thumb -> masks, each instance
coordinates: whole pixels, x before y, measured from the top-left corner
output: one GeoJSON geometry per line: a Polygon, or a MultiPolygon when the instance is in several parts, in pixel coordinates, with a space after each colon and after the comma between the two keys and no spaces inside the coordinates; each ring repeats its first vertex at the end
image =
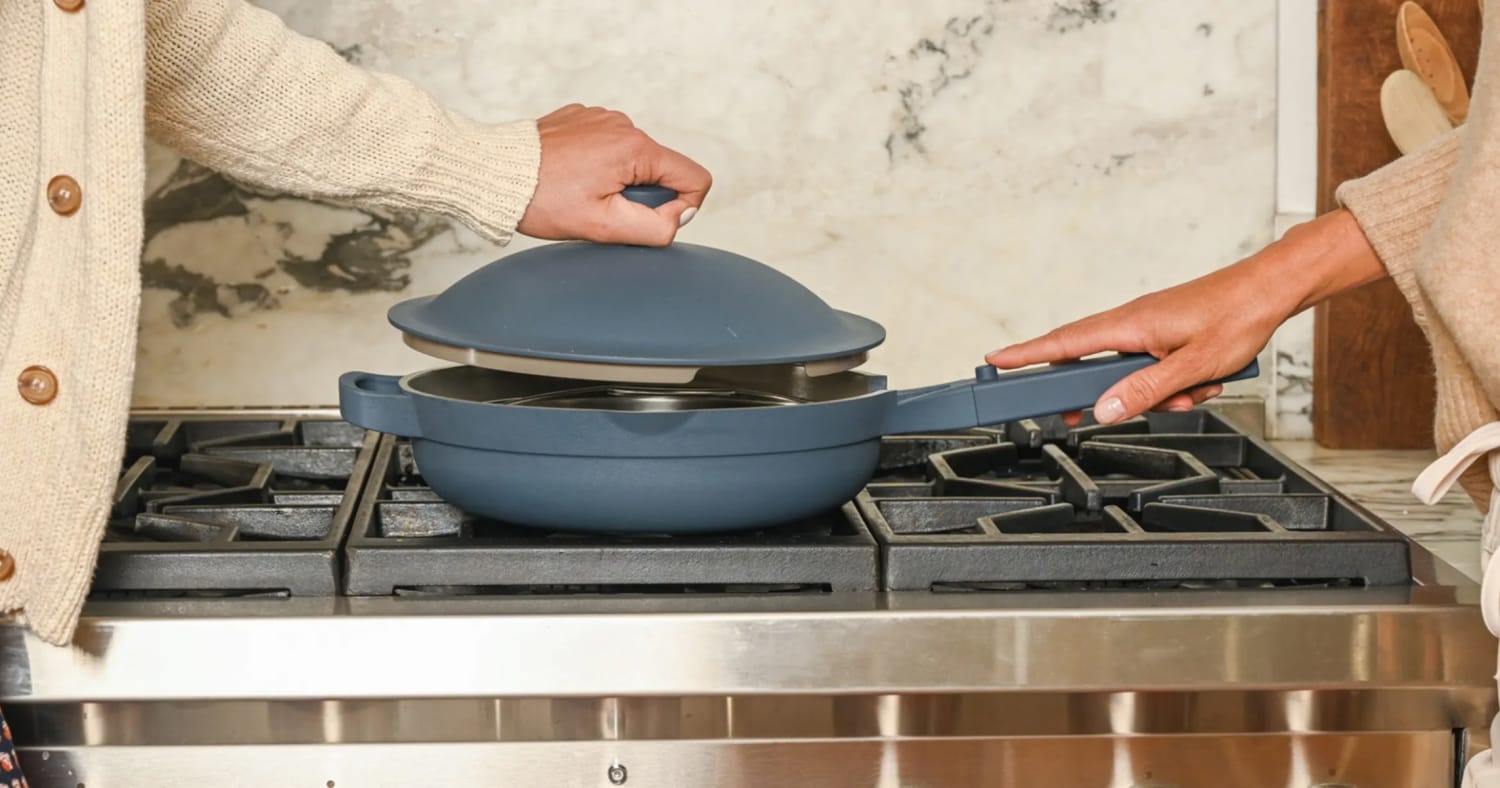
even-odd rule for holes
{"type": "Polygon", "coordinates": [[[675,199],[653,208],[632,201],[617,193],[606,200],[605,225],[600,228],[599,239],[604,242],[658,247],[671,244],[679,228],[691,220],[696,210],[683,199],[675,199]]]}
{"type": "MultiPolygon", "coordinates": [[[[684,199],[678,198],[664,204],[654,209],[657,214],[664,216],[670,221],[671,227],[679,229],[686,226],[696,215],[699,210],[696,206],[684,199]]],[[[674,236],[677,230],[673,229],[674,236]]]]}
{"type": "Polygon", "coordinates": [[[1206,366],[1191,353],[1176,352],[1158,362],[1125,378],[1106,391],[1095,404],[1094,417],[1102,424],[1111,424],[1140,415],[1176,394],[1203,382],[1206,366]]]}

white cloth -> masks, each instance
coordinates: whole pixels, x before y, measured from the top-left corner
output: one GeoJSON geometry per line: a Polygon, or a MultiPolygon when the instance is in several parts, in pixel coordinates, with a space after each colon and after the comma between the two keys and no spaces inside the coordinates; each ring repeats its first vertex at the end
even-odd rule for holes
{"type": "MultiPolygon", "coordinates": [[[[1427,467],[1413,483],[1412,492],[1425,504],[1431,505],[1443,497],[1474,462],[1487,457],[1492,479],[1500,479],[1500,421],[1479,428],[1464,438],[1451,450],[1427,467]]],[[[1500,562],[1491,561],[1500,535],[1500,489],[1491,491],[1490,506],[1484,522],[1481,544],[1481,610],[1487,627],[1492,634],[1500,636],[1500,562]]],[[[1486,750],[1475,755],[1466,766],[1462,785],[1466,788],[1500,788],[1500,760],[1493,756],[1493,750],[1486,750]]],[[[1491,722],[1491,743],[1500,743],[1500,714],[1491,722]]],[[[1497,665],[1497,678],[1500,678],[1500,665],[1497,665]]]]}

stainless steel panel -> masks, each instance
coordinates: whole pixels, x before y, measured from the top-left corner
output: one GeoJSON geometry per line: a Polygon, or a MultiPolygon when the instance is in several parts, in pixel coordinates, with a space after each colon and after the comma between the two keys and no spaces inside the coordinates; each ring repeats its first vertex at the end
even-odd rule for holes
{"type": "Polygon", "coordinates": [[[103,747],[24,751],[22,758],[34,787],[84,788],[296,785],[350,788],[369,786],[625,786],[629,788],[656,788],[765,786],[919,788],[1305,788],[1312,786],[1348,786],[1352,788],[1434,788],[1453,784],[1452,736],[1446,733],[1397,733],[1389,734],[1292,736],[1027,738],[1023,739],[764,742],[632,742],[214,747],[103,747]]]}
{"type": "Polygon", "coordinates": [[[0,703],[182,699],[655,696],[784,693],[904,693],[1027,690],[1345,689],[1446,688],[1479,707],[1493,703],[1496,647],[1476,608],[1448,603],[1414,604],[1401,588],[1401,603],[1374,590],[1327,598],[1318,592],[1198,594],[1041,595],[915,594],[742,600],[645,598],[634,600],[454,599],[230,600],[209,604],[127,605],[130,617],[113,617],[96,610],[81,624],[76,649],[53,648],[13,627],[0,627],[0,703]],[[1364,606],[1322,604],[1333,598],[1368,600],[1364,606]]]}
{"type": "Polygon", "coordinates": [[[1012,693],[892,696],[729,696],[662,698],[534,698],[60,703],[7,705],[6,712],[19,740],[32,747],[183,745],[187,746],[366,743],[544,742],[614,740],[797,740],[867,738],[990,738],[1028,736],[1076,736],[1281,733],[1447,731],[1473,711],[1455,705],[1455,697],[1442,689],[1372,692],[1216,692],[1012,693]]]}

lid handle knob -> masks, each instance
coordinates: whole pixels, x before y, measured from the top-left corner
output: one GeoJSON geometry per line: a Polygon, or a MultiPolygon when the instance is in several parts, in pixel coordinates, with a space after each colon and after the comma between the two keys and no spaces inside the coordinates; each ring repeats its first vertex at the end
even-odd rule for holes
{"type": "Polygon", "coordinates": [[[658,185],[634,185],[624,188],[621,195],[631,201],[654,209],[671,201],[678,197],[677,191],[658,185]]]}

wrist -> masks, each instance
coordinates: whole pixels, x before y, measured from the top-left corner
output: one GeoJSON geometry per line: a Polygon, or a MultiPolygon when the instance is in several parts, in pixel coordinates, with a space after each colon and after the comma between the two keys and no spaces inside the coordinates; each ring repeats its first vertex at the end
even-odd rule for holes
{"type": "Polygon", "coordinates": [[[1293,227],[1281,238],[1261,253],[1245,261],[1256,266],[1266,286],[1265,292],[1272,294],[1289,317],[1331,297],[1384,278],[1387,273],[1377,254],[1350,212],[1338,210],[1293,227]]]}

